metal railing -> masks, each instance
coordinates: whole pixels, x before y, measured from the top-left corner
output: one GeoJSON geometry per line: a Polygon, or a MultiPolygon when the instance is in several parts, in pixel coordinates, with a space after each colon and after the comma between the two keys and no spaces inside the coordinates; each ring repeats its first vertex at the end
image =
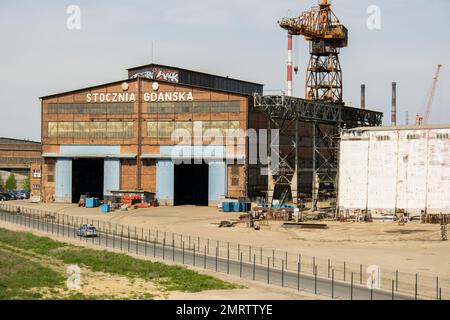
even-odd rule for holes
{"type": "Polygon", "coordinates": [[[85,218],[44,210],[0,203],[0,220],[20,224],[27,227],[66,237],[76,237],[76,230],[81,224],[90,223],[96,227],[100,237],[87,240],[95,244],[147,256],[151,254],[152,249],[158,258],[174,260],[176,255],[181,263],[199,266],[202,259],[205,267],[212,261],[211,269],[228,273],[237,274],[239,268],[239,275],[253,279],[262,277],[262,273],[267,274],[266,282],[317,293],[337,298],[352,299],[354,290],[370,289],[372,296],[372,291],[385,292],[385,298],[389,292],[393,297],[406,296],[412,299],[448,299],[450,295],[450,280],[442,277],[408,273],[397,270],[377,269],[367,265],[312,256],[236,243],[152,229],[148,229],[85,218]],[[333,293],[335,284],[347,287],[350,291],[340,295],[333,293]],[[309,287],[300,283],[303,278],[309,281],[309,287]],[[269,279],[272,273],[278,275],[278,279],[269,279]],[[284,281],[286,273],[291,281],[284,281]],[[321,281],[321,288],[317,288],[317,283],[321,281]],[[185,260],[188,254],[190,263],[185,260]],[[315,282],[313,291],[311,282],[315,282]],[[291,279],[295,275],[298,279],[291,279]]]}

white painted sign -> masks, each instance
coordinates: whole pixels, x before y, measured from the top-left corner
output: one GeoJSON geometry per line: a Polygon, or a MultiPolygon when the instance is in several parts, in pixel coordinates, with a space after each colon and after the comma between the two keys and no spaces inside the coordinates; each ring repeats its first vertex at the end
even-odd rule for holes
{"type": "MultiPolygon", "coordinates": [[[[194,101],[193,92],[150,92],[152,93],[147,92],[143,94],[143,100],[146,102],[175,102],[194,101]]],[[[86,96],[86,103],[92,103],[117,102],[136,102],[136,97],[135,93],[121,92],[123,93],[88,93],[86,96]]]]}

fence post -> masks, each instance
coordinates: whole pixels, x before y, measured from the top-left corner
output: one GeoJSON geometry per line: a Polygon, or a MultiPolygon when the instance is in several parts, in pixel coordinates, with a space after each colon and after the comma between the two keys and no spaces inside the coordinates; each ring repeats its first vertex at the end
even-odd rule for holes
{"type": "Polygon", "coordinates": [[[174,263],[175,261],[175,241],[173,236],[173,232],[172,235],[172,259],[174,263]]]}
{"type": "Polygon", "coordinates": [[[229,241],[227,244],[227,274],[229,274],[229,260],[230,256],[229,241]]]}
{"type": "Polygon", "coordinates": [[[148,239],[147,236],[145,236],[144,249],[145,256],[147,256],[147,243],[148,239]]]}
{"type": "Polygon", "coordinates": [[[184,266],[185,263],[185,246],[183,241],[182,243],[182,262],[184,266]]]}
{"type": "Polygon", "coordinates": [[[282,273],[281,286],[284,287],[284,271],[285,265],[285,261],[283,258],[282,263],[282,273]]]}
{"type": "Polygon", "coordinates": [[[286,250],[285,257],[285,267],[287,271],[288,269],[288,253],[286,250]]]}
{"type": "Polygon", "coordinates": [[[314,291],[316,295],[317,293],[317,269],[315,266],[314,271],[314,291]]]}
{"type": "Polygon", "coordinates": [[[392,293],[391,291],[392,300],[394,300],[394,292],[395,284],[395,280],[392,280],[392,293]]]}
{"type": "Polygon", "coordinates": [[[362,285],[362,264],[360,264],[360,285],[362,285]]]}
{"type": "Polygon", "coordinates": [[[153,248],[154,258],[156,258],[156,241],[157,240],[153,241],[153,248]]]}
{"type": "Polygon", "coordinates": [[[331,287],[332,295],[332,299],[334,299],[334,269],[332,269],[332,287],[331,285],[332,289],[331,287]]]}
{"type": "Polygon", "coordinates": [[[267,268],[267,284],[269,284],[270,280],[270,257],[268,257],[267,268]]]}
{"type": "Polygon", "coordinates": [[[275,267],[275,251],[273,248],[273,250],[272,254],[273,252],[272,257],[272,266],[275,267]]]}
{"type": "Polygon", "coordinates": [[[120,240],[120,250],[123,251],[123,230],[121,231],[120,240]]]}
{"type": "Polygon", "coordinates": [[[242,278],[242,260],[243,258],[242,253],[241,251],[240,260],[240,278],[242,278]]]}
{"type": "Polygon", "coordinates": [[[417,300],[418,294],[418,275],[416,272],[415,279],[415,300],[417,300]]]}
{"type": "Polygon", "coordinates": [[[317,271],[316,266],[316,261],[315,263],[316,258],[317,257],[313,256],[313,272],[317,271]]]}
{"type": "Polygon", "coordinates": [[[216,251],[215,262],[215,270],[217,273],[218,267],[218,247],[216,247],[216,251]]]}
{"type": "Polygon", "coordinates": [[[206,269],[206,257],[207,247],[205,244],[204,251],[204,269],[206,269]]]}
{"type": "Polygon", "coordinates": [[[436,277],[436,299],[439,299],[439,277],[436,277]]]}
{"type": "Polygon", "coordinates": [[[139,240],[138,242],[139,239],[137,233],[135,233],[136,239],[135,238],[136,249],[136,253],[138,256],[139,253],[138,246],[139,240]]]}
{"type": "Polygon", "coordinates": [[[353,300],[353,289],[354,275],[352,271],[351,274],[351,287],[350,300],[353,300]]]}
{"type": "Polygon", "coordinates": [[[260,264],[262,265],[263,262],[262,257],[262,246],[260,249],[260,264]]]}
{"type": "Polygon", "coordinates": [[[300,261],[298,262],[297,275],[297,289],[299,292],[300,288],[300,261]]]}
{"type": "Polygon", "coordinates": [[[194,242],[193,247],[193,266],[195,266],[195,262],[196,258],[195,260],[196,256],[196,245],[194,242]]]}
{"type": "Polygon", "coordinates": [[[371,281],[370,296],[370,300],[373,300],[373,280],[371,281]]]}
{"type": "Polygon", "coordinates": [[[328,276],[326,277],[330,278],[330,259],[328,259],[328,263],[327,272],[328,276]]]}
{"type": "Polygon", "coordinates": [[[128,244],[128,252],[130,252],[130,242],[131,236],[130,238],[129,226],[128,228],[128,242],[127,240],[128,244]]]}
{"type": "Polygon", "coordinates": [[[256,265],[256,254],[254,254],[253,261],[253,280],[255,280],[255,275],[256,269],[255,271],[256,265]]]}
{"type": "Polygon", "coordinates": [[[163,241],[163,260],[165,260],[165,251],[166,239],[164,236],[163,241]]]}

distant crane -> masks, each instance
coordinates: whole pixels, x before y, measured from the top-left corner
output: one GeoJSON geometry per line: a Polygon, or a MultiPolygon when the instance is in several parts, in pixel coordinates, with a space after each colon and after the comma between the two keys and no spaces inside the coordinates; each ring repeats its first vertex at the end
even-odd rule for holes
{"type": "Polygon", "coordinates": [[[416,116],[416,124],[419,125],[427,125],[429,122],[430,115],[432,110],[433,103],[439,78],[440,72],[443,64],[439,64],[436,71],[435,76],[434,76],[431,88],[427,96],[426,103],[425,114],[424,118],[419,115],[416,116]]]}
{"type": "Polygon", "coordinates": [[[331,9],[331,4],[326,0],[320,0],[319,5],[314,7],[309,11],[303,12],[299,17],[293,18],[283,18],[279,23],[280,27],[287,30],[290,36],[295,35],[297,36],[302,35],[306,40],[310,42],[310,59],[307,71],[307,75],[305,93],[305,98],[311,100],[316,100],[341,104],[343,100],[343,90],[342,71],[338,56],[340,52],[340,48],[348,47],[348,29],[340,23],[338,18],[331,9]]]}

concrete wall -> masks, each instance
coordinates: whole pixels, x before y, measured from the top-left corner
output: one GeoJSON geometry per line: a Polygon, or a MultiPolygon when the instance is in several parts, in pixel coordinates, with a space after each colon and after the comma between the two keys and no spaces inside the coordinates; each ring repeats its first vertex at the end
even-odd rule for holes
{"type": "Polygon", "coordinates": [[[419,214],[423,209],[428,213],[450,213],[450,140],[445,134],[450,134],[450,129],[425,129],[395,130],[391,128],[383,131],[379,129],[366,131],[359,129],[346,131],[342,135],[340,155],[339,186],[339,206],[341,210],[369,210],[373,213],[392,213],[396,211],[403,210],[411,214],[419,214]]]}

